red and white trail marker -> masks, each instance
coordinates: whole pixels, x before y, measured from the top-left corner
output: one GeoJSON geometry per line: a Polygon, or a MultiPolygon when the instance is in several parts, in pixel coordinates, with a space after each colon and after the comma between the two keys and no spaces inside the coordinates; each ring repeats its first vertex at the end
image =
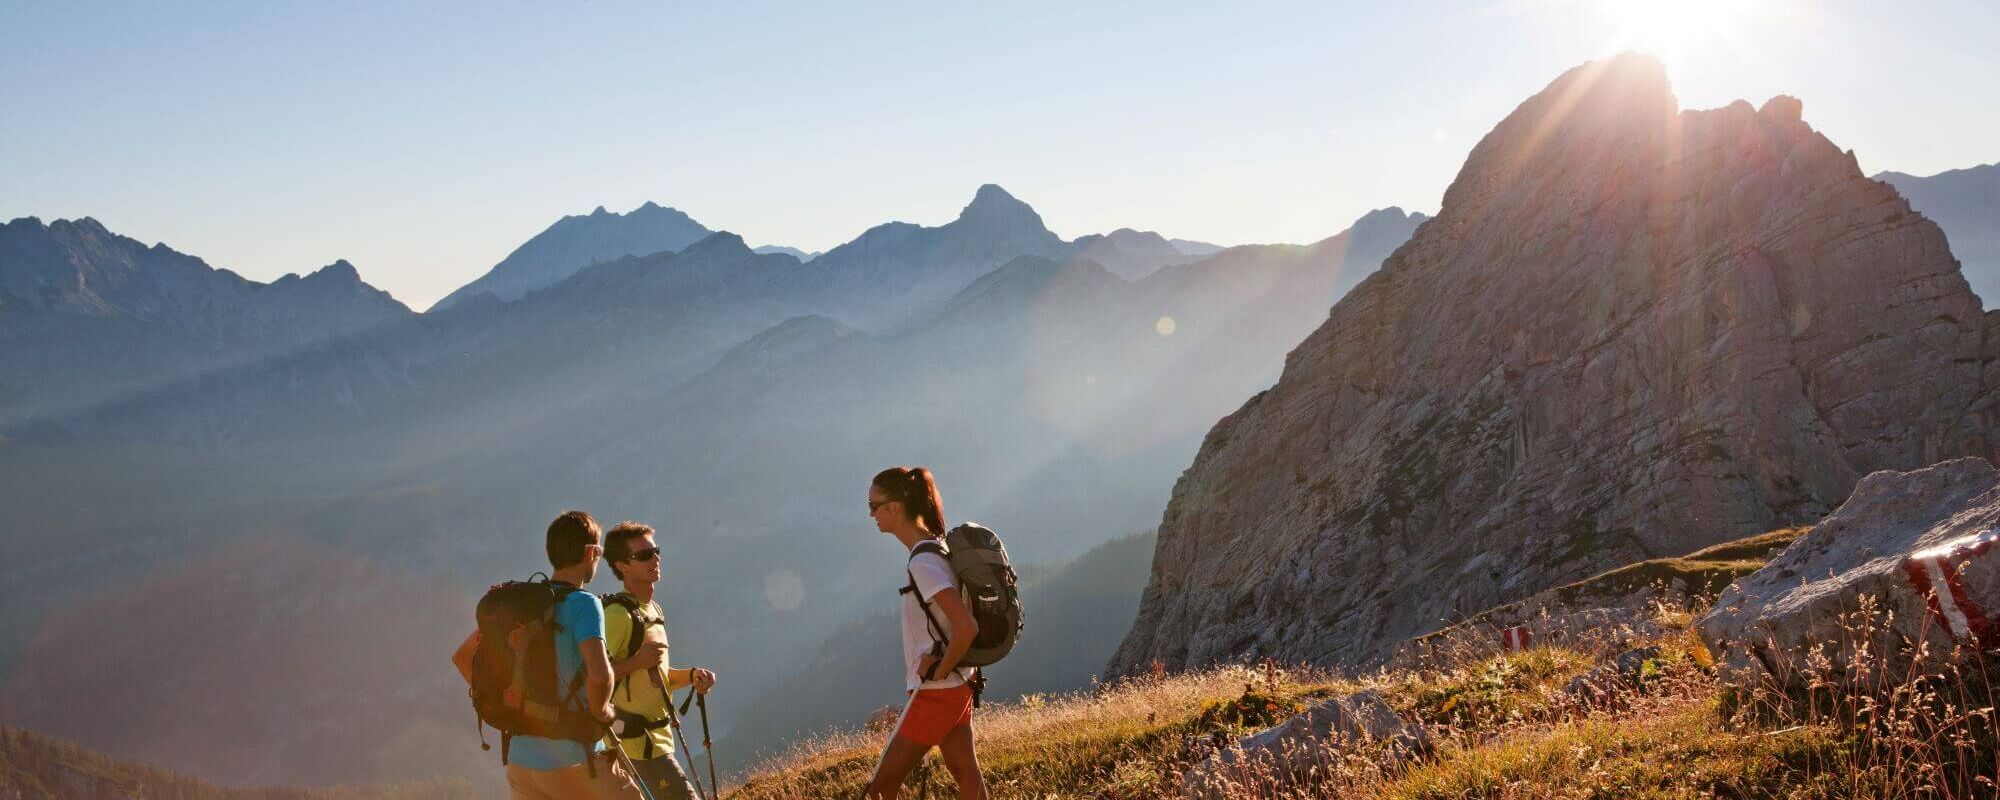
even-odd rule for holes
{"type": "MultiPolygon", "coordinates": [[[[1994,609],[1987,608],[1967,590],[1965,573],[1970,561],[1984,562],[1987,554],[2000,538],[2000,527],[1967,536],[1912,554],[1901,565],[1918,594],[1925,596],[1932,614],[1955,640],[1976,642],[1982,648],[2000,647],[2000,624],[1996,624],[1994,609]]],[[[1980,563],[1979,571],[1992,571],[2000,566],[1980,563]]],[[[1997,598],[1983,598],[1989,602],[1997,598]]]]}
{"type": "Polygon", "coordinates": [[[1510,652],[1518,652],[1528,649],[1531,643],[1532,636],[1527,626],[1514,626],[1502,629],[1501,634],[1504,651],[1510,652]]]}

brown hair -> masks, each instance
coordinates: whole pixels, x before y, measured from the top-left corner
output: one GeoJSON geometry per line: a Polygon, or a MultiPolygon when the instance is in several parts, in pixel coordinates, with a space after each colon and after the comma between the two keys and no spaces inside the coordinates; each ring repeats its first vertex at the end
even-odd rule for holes
{"type": "Polygon", "coordinates": [[[558,570],[581,563],[584,559],[587,546],[599,543],[600,526],[588,513],[578,510],[570,510],[562,513],[548,526],[546,538],[546,550],[551,566],[558,570]]]}
{"type": "Polygon", "coordinates": [[[630,543],[644,536],[655,534],[655,530],[649,526],[633,521],[623,521],[614,526],[605,534],[605,558],[615,578],[624,579],[617,563],[631,556],[630,543]]]}
{"type": "Polygon", "coordinates": [[[940,496],[932,473],[925,467],[893,467],[876,474],[872,484],[882,491],[886,499],[901,502],[906,513],[925,527],[932,536],[942,536],[945,532],[940,496]]]}

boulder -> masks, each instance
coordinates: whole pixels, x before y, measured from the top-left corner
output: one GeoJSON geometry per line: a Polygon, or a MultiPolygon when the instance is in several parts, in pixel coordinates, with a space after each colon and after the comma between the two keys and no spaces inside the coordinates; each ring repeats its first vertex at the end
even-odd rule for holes
{"type": "Polygon", "coordinates": [[[1314,705],[1284,723],[1244,738],[1213,755],[1187,773],[1182,784],[1187,798],[1215,798],[1240,797],[1240,785],[1253,782],[1261,788],[1279,788],[1301,779],[1313,766],[1327,762],[1330,749],[1346,743],[1388,742],[1389,757],[1402,760],[1428,751],[1431,744],[1422,726],[1404,722],[1374,689],[1332,699],[1314,705]]]}
{"type": "Polygon", "coordinates": [[[1611,661],[1575,678],[1565,687],[1565,693],[1580,702],[1594,704],[1606,702],[1616,698],[1621,689],[1639,684],[1644,674],[1645,663],[1659,658],[1661,651],[1657,645],[1631,649],[1620,654],[1611,661]]]}
{"type": "Polygon", "coordinates": [[[1843,505],[1763,568],[1731,585],[1697,626],[1727,680],[1744,687],[1764,680],[1783,690],[1801,690],[1812,677],[1803,670],[1816,645],[1833,677],[1852,676],[1856,652],[1880,653],[1895,676],[1913,664],[1920,642],[1932,657],[2000,645],[2000,629],[1993,620],[2000,611],[2000,556],[1991,547],[2000,534],[2000,473],[1982,458],[1963,458],[1908,472],[1881,471],[1865,477],[1843,505]],[[1865,620],[1857,615],[1866,607],[1871,611],[1865,620]]]}

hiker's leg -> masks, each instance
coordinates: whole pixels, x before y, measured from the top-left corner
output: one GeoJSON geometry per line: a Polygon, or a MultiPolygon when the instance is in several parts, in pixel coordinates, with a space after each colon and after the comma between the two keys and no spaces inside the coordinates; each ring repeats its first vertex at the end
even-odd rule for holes
{"type": "MultiPolygon", "coordinates": [[[[614,756],[610,758],[597,757],[593,777],[587,771],[583,773],[589,783],[588,794],[569,795],[576,797],[595,797],[601,800],[642,800],[643,796],[631,775],[614,756]]],[[[581,771],[583,767],[572,768],[581,771]]]]}
{"type": "Polygon", "coordinates": [[[949,731],[940,746],[943,761],[957,783],[961,800],[986,800],[987,795],[974,747],[974,739],[972,725],[968,722],[949,731]]]}
{"type": "Polygon", "coordinates": [[[638,772],[638,777],[651,792],[654,800],[697,800],[694,789],[677,760],[671,756],[660,756],[652,759],[635,761],[634,765],[638,772]]]}
{"type": "Polygon", "coordinates": [[[932,746],[910,740],[901,736],[892,736],[886,747],[866,792],[866,800],[896,800],[902,783],[913,770],[919,765],[932,746]]]}
{"type": "Polygon", "coordinates": [[[505,766],[510,800],[557,800],[558,796],[549,794],[542,785],[543,771],[528,769],[517,764],[510,764],[505,766]]]}

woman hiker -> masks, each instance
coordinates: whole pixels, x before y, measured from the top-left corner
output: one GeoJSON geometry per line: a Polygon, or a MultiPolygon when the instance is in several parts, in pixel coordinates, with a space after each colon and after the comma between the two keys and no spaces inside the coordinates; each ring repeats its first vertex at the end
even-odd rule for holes
{"type": "Polygon", "coordinates": [[[868,800],[896,800],[901,784],[933,746],[940,748],[945,765],[957,782],[960,800],[986,800],[987,794],[974,749],[972,689],[968,683],[970,668],[957,667],[978,632],[977,622],[960,597],[948,562],[940,554],[945,527],[937,487],[929,469],[894,467],[876,474],[869,489],[868,509],[879,530],[895,537],[908,552],[907,573],[909,584],[901,594],[901,632],[907,704],[883,751],[866,792],[868,800]]]}

